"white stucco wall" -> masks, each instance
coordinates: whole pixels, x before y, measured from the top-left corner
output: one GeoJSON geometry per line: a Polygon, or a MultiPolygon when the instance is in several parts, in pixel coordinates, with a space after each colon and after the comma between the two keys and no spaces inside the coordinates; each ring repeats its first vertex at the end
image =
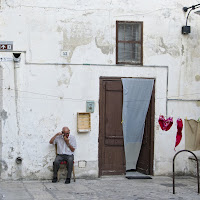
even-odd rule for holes
{"type": "MultiPolygon", "coordinates": [[[[2,142],[0,153],[2,150],[1,159],[2,164],[1,179],[14,179],[23,178],[27,179],[52,178],[52,165],[55,155],[54,147],[49,144],[49,139],[65,125],[69,126],[73,135],[77,138],[78,148],[75,155],[75,164],[76,176],[98,176],[98,146],[99,124],[99,76],[138,77],[156,78],[155,103],[155,130],[154,175],[167,174],[172,173],[172,159],[175,153],[174,148],[176,133],[176,121],[178,117],[192,119],[198,119],[200,115],[199,101],[185,101],[169,100],[167,105],[168,109],[168,116],[174,116],[174,126],[167,132],[160,131],[157,120],[160,114],[166,115],[166,99],[200,99],[199,90],[200,72],[199,63],[200,59],[199,48],[200,17],[194,14],[190,16],[191,33],[185,36],[181,34],[181,28],[185,23],[185,15],[182,10],[182,6],[189,6],[198,2],[194,0],[189,2],[179,0],[175,2],[167,0],[156,1],[138,0],[132,1],[104,0],[86,1],[78,0],[68,1],[60,0],[56,1],[50,0],[37,1],[30,0],[24,1],[2,0],[0,16],[0,41],[14,41],[14,51],[20,51],[22,58],[19,65],[15,66],[13,62],[7,62],[1,63],[2,79],[2,91],[1,132],[2,142]],[[144,66],[115,66],[116,20],[137,21],[144,21],[144,66]],[[76,119],[77,112],[84,112],[86,108],[86,100],[95,100],[95,111],[92,115],[92,129],[90,133],[82,134],[77,134],[76,119]],[[87,161],[87,168],[79,168],[77,163],[81,160],[87,161]],[[16,165],[15,160],[19,156],[23,158],[22,165],[16,165]],[[70,54],[66,57],[60,56],[63,50],[70,54]]],[[[177,160],[177,171],[186,173],[190,171],[187,155],[181,156],[177,160]]],[[[0,52],[0,56],[7,57],[12,57],[12,52],[0,52]]],[[[183,139],[177,150],[184,149],[184,133],[183,139]]]]}

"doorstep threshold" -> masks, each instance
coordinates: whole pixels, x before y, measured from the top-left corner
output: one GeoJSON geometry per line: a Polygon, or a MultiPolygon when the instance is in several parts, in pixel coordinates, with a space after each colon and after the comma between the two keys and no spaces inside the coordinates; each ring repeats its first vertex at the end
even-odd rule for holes
{"type": "Polygon", "coordinates": [[[152,177],[148,175],[146,175],[136,171],[132,171],[130,172],[126,172],[125,178],[126,177],[128,179],[152,179],[152,177]]]}

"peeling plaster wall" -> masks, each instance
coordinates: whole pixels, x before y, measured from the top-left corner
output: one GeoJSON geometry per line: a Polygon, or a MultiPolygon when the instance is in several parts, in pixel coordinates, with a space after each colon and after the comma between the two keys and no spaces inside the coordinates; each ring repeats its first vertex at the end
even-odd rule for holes
{"type": "MultiPolygon", "coordinates": [[[[98,145],[99,123],[99,110],[98,106],[99,96],[99,80],[100,76],[117,76],[130,77],[130,73],[134,77],[143,77],[156,78],[156,96],[160,101],[156,100],[156,119],[159,112],[165,113],[167,73],[167,68],[146,67],[146,68],[137,67],[85,66],[80,65],[76,66],[38,65],[23,65],[23,58],[20,66],[21,74],[26,75],[21,78],[21,86],[19,94],[19,117],[19,122],[20,132],[18,135],[16,116],[11,114],[16,113],[15,94],[12,89],[5,89],[6,96],[4,96],[4,107],[7,107],[9,117],[4,130],[5,132],[3,140],[5,145],[3,149],[3,154],[8,166],[8,170],[2,173],[2,178],[4,179],[21,177],[25,179],[51,178],[52,172],[52,163],[55,157],[55,151],[54,146],[49,144],[49,139],[65,125],[68,125],[71,129],[71,134],[76,136],[78,147],[75,154],[75,167],[77,177],[87,176],[98,177],[98,145]],[[76,121],[77,112],[84,112],[86,107],[85,102],[89,99],[95,100],[95,111],[92,115],[92,128],[91,132],[84,134],[77,133],[77,119],[76,121]],[[60,79],[59,72],[67,79],[69,79],[70,84],[57,84],[60,79]],[[87,167],[82,169],[78,167],[78,163],[81,159],[87,161],[87,167]],[[23,157],[22,165],[16,165],[15,160],[17,156],[23,157]],[[158,83],[163,82],[162,88],[158,83]],[[16,127],[11,131],[11,127],[16,127]],[[13,104],[13,108],[9,107],[13,104]]],[[[3,88],[13,88],[13,78],[6,82],[3,88]]],[[[157,153],[160,145],[155,145],[155,150],[157,153]]],[[[12,65],[8,68],[12,71],[12,65]]]]}
{"type": "MultiPolygon", "coordinates": [[[[2,0],[0,16],[0,40],[14,41],[14,51],[22,51],[22,59],[17,69],[13,62],[6,62],[1,64],[3,97],[1,112],[1,121],[0,138],[2,138],[2,146],[0,142],[1,167],[0,173],[2,179],[47,179],[52,177],[52,165],[55,155],[55,148],[48,143],[50,138],[64,126],[68,125],[71,129],[71,133],[77,137],[78,148],[75,155],[75,168],[77,177],[86,176],[98,177],[98,145],[99,123],[99,76],[141,77],[156,78],[155,136],[154,175],[171,174],[172,170],[172,159],[175,153],[174,148],[176,133],[176,127],[175,122],[178,117],[192,119],[198,119],[200,115],[199,101],[168,101],[168,116],[174,116],[174,126],[167,132],[161,132],[157,121],[160,114],[166,115],[166,98],[181,99],[200,99],[199,83],[200,79],[200,70],[199,66],[200,60],[200,40],[199,36],[200,26],[200,19],[198,15],[191,14],[188,22],[191,27],[191,33],[185,36],[181,34],[181,28],[185,23],[185,15],[182,10],[183,6],[189,6],[198,2],[194,0],[188,5],[188,1],[177,0],[176,2],[167,0],[156,1],[138,0],[133,1],[105,0],[86,1],[80,0],[56,0],[39,0],[14,0],[2,0]],[[144,21],[144,27],[143,62],[145,66],[157,66],[157,67],[123,66],[115,66],[116,26],[116,20],[135,21],[144,21]],[[92,129],[90,133],[84,134],[77,134],[76,119],[77,112],[85,112],[86,100],[95,100],[95,111],[92,115],[92,129]],[[87,160],[87,168],[78,168],[78,160],[87,160]],[[19,156],[23,158],[22,165],[16,165],[15,159],[19,156]],[[61,56],[61,51],[67,51],[67,56],[61,56]],[[167,94],[167,73],[168,75],[168,97],[167,94]],[[162,66],[168,66],[168,74],[167,68],[162,66]]],[[[191,171],[187,153],[177,160],[177,172],[182,173],[187,173],[191,171]]],[[[177,150],[184,149],[185,138],[183,133],[183,139],[177,150]]],[[[0,52],[0,56],[7,57],[12,57],[12,53],[0,52]]]]}

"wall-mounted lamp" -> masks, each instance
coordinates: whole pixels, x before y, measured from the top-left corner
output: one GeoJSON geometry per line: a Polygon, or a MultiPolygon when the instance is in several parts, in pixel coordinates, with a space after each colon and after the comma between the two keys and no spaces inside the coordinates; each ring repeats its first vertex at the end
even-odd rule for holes
{"type": "Polygon", "coordinates": [[[19,63],[21,59],[21,53],[13,53],[13,61],[19,63]]]}
{"type": "MultiPolygon", "coordinates": [[[[188,19],[190,14],[192,10],[194,10],[198,8],[200,8],[200,4],[198,4],[188,7],[183,7],[183,11],[186,12],[189,10],[186,20],[186,26],[182,26],[182,34],[188,34],[192,31],[191,30],[190,26],[187,25],[188,19]]],[[[200,16],[200,11],[196,11],[195,14],[199,14],[200,16]]]]}
{"type": "MultiPolygon", "coordinates": [[[[186,20],[186,26],[182,26],[182,34],[188,34],[192,31],[191,30],[190,26],[187,25],[188,19],[190,14],[192,10],[194,10],[198,8],[200,8],[200,4],[195,4],[197,5],[193,5],[189,7],[183,7],[183,11],[186,12],[189,10],[186,20]]],[[[200,10],[198,11],[196,11],[195,14],[199,14],[200,16],[200,10]]]]}

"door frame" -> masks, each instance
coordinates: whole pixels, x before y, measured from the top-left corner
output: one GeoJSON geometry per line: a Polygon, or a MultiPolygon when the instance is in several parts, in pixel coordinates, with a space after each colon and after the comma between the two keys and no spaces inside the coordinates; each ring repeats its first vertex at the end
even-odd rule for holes
{"type": "Polygon", "coordinates": [[[103,123],[104,121],[104,117],[102,113],[104,104],[103,103],[102,99],[103,89],[103,82],[106,81],[114,81],[114,80],[118,81],[122,78],[135,78],[148,79],[152,79],[154,80],[154,84],[152,92],[152,98],[151,96],[152,102],[151,107],[152,105],[151,120],[151,125],[152,123],[150,134],[151,142],[150,165],[150,175],[154,175],[153,167],[154,165],[154,131],[155,113],[155,88],[156,80],[155,78],[137,77],[109,77],[101,76],[99,79],[99,128],[98,147],[98,166],[99,170],[98,177],[102,176],[101,165],[102,165],[101,161],[102,157],[102,150],[101,150],[103,142],[102,133],[104,129],[103,123]]]}

